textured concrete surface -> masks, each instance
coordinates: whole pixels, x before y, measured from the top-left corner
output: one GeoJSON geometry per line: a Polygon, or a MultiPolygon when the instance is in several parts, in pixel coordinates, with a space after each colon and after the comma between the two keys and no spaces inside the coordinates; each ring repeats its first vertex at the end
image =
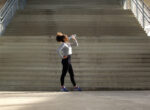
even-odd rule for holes
{"type": "Polygon", "coordinates": [[[146,4],[150,7],[150,0],[144,0],[146,4]]]}
{"type": "Polygon", "coordinates": [[[2,7],[5,3],[7,0],[0,0],[0,8],[2,8],[2,7]]]}
{"type": "Polygon", "coordinates": [[[123,10],[118,0],[82,0],[84,1],[78,0],[28,0],[26,5],[25,10],[18,11],[14,18],[7,28],[5,33],[3,34],[6,36],[40,36],[47,35],[49,36],[54,35],[59,31],[69,34],[76,33],[77,35],[84,36],[90,36],[88,37],[95,36],[97,37],[102,36],[146,36],[145,32],[143,30],[131,12],[131,11],[127,10],[123,10]]]}
{"type": "Polygon", "coordinates": [[[0,110],[149,110],[150,106],[150,91],[100,91],[98,92],[70,92],[66,93],[60,92],[0,92],[0,110]]]}

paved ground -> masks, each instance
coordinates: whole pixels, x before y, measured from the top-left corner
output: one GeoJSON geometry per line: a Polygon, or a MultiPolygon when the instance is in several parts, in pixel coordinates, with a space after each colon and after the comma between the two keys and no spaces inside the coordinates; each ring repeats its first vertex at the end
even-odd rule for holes
{"type": "Polygon", "coordinates": [[[150,91],[102,91],[96,92],[70,92],[66,93],[60,92],[0,92],[0,110],[149,110],[150,108],[150,91]]]}

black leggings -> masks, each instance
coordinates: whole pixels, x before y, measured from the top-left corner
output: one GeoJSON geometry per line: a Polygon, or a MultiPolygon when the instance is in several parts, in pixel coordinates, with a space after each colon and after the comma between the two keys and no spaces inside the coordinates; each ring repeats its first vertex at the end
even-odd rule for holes
{"type": "Polygon", "coordinates": [[[67,55],[69,56],[65,59],[62,59],[62,64],[63,66],[61,78],[60,77],[61,82],[61,86],[64,86],[64,81],[67,71],[69,72],[71,81],[74,87],[75,85],[76,87],[76,82],[75,82],[73,69],[71,63],[71,55],[67,55]]]}

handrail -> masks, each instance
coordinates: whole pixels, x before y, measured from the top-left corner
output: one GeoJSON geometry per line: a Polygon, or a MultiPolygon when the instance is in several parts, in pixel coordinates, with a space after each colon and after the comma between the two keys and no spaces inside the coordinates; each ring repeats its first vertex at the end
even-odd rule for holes
{"type": "Polygon", "coordinates": [[[11,20],[13,16],[18,8],[18,0],[7,0],[3,7],[0,9],[0,35],[2,35],[2,34],[5,30],[7,26],[11,20]]]}
{"type": "Polygon", "coordinates": [[[131,4],[131,9],[135,16],[138,20],[139,22],[146,32],[149,37],[150,35],[150,9],[145,3],[143,0],[130,0],[131,4]]]}
{"type": "Polygon", "coordinates": [[[0,19],[1,17],[1,21],[0,22],[4,22],[2,21],[6,18],[5,17],[9,11],[10,9],[11,11],[11,8],[16,1],[14,0],[10,0],[11,2],[10,3],[6,3],[6,4],[2,9],[0,19]]]}
{"type": "MultiPolygon", "coordinates": [[[[140,6],[139,2],[136,1],[138,0],[132,0],[136,5],[137,6],[139,11],[143,14],[146,16],[144,16],[147,22],[150,23],[150,17],[145,11],[141,5],[140,6]],[[144,10],[144,11],[143,12],[143,10],[144,10]]],[[[143,0],[140,0],[144,6],[145,7],[148,9],[149,14],[150,14],[150,10],[144,2],[143,0]]]]}
{"type": "Polygon", "coordinates": [[[143,0],[139,0],[142,2],[149,12],[150,14],[150,9],[147,5],[143,0]]]}
{"type": "Polygon", "coordinates": [[[16,10],[20,9],[20,10],[24,9],[25,3],[26,5],[26,0],[7,0],[3,6],[0,10],[0,35],[2,35],[2,34],[5,30],[7,26],[13,17],[16,11],[16,10]]]}
{"type": "MultiPolygon", "coordinates": [[[[3,7],[0,9],[1,17],[3,13],[4,13],[8,6],[11,2],[11,0],[7,0],[3,7]]],[[[12,1],[13,1],[14,0],[12,0],[12,1]]]]}
{"type": "Polygon", "coordinates": [[[2,12],[6,6],[7,6],[9,2],[8,1],[10,0],[7,0],[4,5],[1,9],[0,12],[2,12]]]}
{"type": "MultiPolygon", "coordinates": [[[[145,6],[147,10],[149,14],[150,14],[150,8],[147,6],[143,0],[140,0],[144,6],[145,9],[145,6]]],[[[150,19],[150,15],[149,16],[145,11],[144,12],[148,18],[150,19]]],[[[139,5],[140,7],[142,9],[141,5],[139,5]]],[[[139,2],[137,3],[139,4],[139,2]]]]}

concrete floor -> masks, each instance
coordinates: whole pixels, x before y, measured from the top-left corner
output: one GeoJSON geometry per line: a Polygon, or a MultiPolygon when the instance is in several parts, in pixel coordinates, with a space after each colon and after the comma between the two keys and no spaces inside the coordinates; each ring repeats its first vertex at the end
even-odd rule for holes
{"type": "Polygon", "coordinates": [[[94,91],[90,92],[70,92],[66,93],[60,92],[0,92],[0,110],[149,110],[150,108],[150,91],[97,91],[98,92],[94,91]]]}

